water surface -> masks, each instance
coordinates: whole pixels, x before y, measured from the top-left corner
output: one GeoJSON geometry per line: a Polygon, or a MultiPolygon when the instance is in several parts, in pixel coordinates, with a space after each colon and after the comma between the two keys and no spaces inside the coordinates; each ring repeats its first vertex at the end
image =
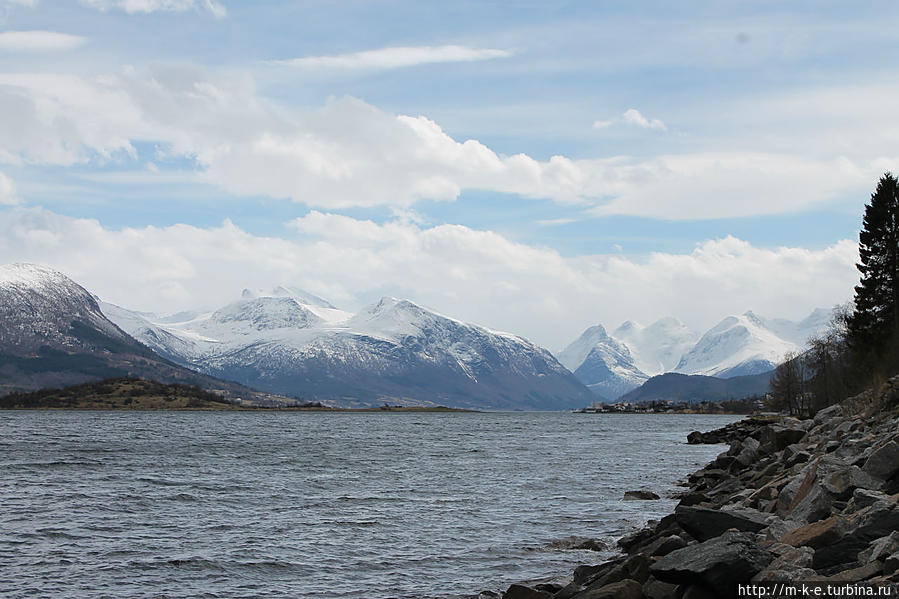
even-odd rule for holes
{"type": "Polygon", "coordinates": [[[606,555],[559,548],[554,541],[572,535],[614,540],[650,519],[669,514],[676,501],[622,501],[623,491],[647,487],[665,497],[684,476],[711,460],[722,447],[685,444],[688,431],[713,429],[737,418],[728,416],[535,413],[305,413],[0,411],[0,589],[10,597],[171,597],[434,598],[502,589],[512,582],[566,574],[577,564],[600,561],[606,555]]]}

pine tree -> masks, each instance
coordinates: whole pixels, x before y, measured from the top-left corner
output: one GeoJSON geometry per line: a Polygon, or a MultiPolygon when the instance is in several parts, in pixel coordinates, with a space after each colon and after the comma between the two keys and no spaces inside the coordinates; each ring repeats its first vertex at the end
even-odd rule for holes
{"type": "Polygon", "coordinates": [[[899,181],[890,173],[886,173],[880,180],[870,202],[866,207],[862,229],[859,235],[859,248],[860,262],[856,265],[861,274],[860,284],[855,287],[855,310],[849,322],[849,342],[856,354],[874,355],[880,362],[896,340],[899,327],[899,181]]]}

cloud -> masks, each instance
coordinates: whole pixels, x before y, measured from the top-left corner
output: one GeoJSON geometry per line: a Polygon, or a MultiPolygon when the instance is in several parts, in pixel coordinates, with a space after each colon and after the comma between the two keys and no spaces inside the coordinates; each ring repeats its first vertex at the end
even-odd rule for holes
{"type": "Polygon", "coordinates": [[[889,145],[854,153],[866,160],[801,152],[785,153],[719,149],[713,152],[575,160],[558,154],[542,161],[525,154],[502,155],[476,139],[456,140],[428,117],[389,113],[353,97],[332,99],[319,109],[292,109],[278,105],[259,94],[248,76],[226,75],[189,65],[156,64],[145,70],[127,69],[117,74],[93,78],[47,74],[0,74],[0,164],[72,165],[78,163],[139,160],[136,142],[153,142],[165,156],[193,160],[198,180],[237,195],[285,198],[327,210],[361,206],[408,207],[424,199],[450,201],[469,188],[580,205],[595,216],[615,214],[679,220],[722,218],[796,212],[851,198],[866,197],[873,180],[897,163],[893,158],[875,153],[889,145]]]}
{"type": "Polygon", "coordinates": [[[172,12],[182,12],[192,9],[201,9],[207,11],[218,19],[227,16],[227,10],[224,5],[214,0],[81,0],[82,4],[102,11],[113,10],[120,10],[130,14],[139,13],[151,13],[159,11],[172,12]]]}
{"type": "Polygon", "coordinates": [[[393,47],[337,55],[305,57],[279,61],[275,63],[301,68],[324,69],[390,69],[438,63],[479,61],[512,56],[510,52],[498,49],[477,48],[455,45],[439,46],[393,47]]]}
{"type": "Polygon", "coordinates": [[[614,121],[610,120],[595,120],[592,126],[595,129],[604,129],[608,128],[614,124],[614,121]]]}
{"type": "Polygon", "coordinates": [[[656,119],[650,120],[645,117],[637,110],[633,108],[630,108],[623,113],[622,118],[625,123],[637,126],[642,128],[646,128],[666,131],[667,129],[666,125],[660,120],[656,119]]]}
{"type": "Polygon", "coordinates": [[[384,224],[316,211],[290,222],[289,233],[280,238],[253,235],[228,222],[209,228],[181,225],[111,230],[94,220],[66,217],[41,209],[12,208],[0,212],[0,262],[34,261],[59,268],[105,299],[137,310],[175,311],[200,306],[217,307],[237,298],[244,287],[269,288],[279,284],[297,285],[352,310],[387,294],[407,297],[445,313],[493,328],[520,334],[557,349],[595,323],[614,326],[627,319],[648,322],[667,315],[675,315],[702,330],[726,315],[751,309],[771,317],[802,318],[815,307],[827,307],[849,299],[856,277],[857,243],[847,240],[817,251],[803,248],[760,248],[733,237],[704,241],[687,253],[655,253],[641,258],[619,254],[567,258],[550,249],[513,242],[498,233],[449,224],[425,226],[400,218],[384,224]]]}
{"type": "Polygon", "coordinates": [[[16,204],[20,201],[16,194],[14,185],[12,181],[8,176],[1,172],[0,173],[0,205],[5,205],[16,204]]]}
{"type": "Polygon", "coordinates": [[[50,31],[32,30],[30,31],[6,31],[0,32],[0,52],[53,52],[70,50],[81,46],[88,40],[80,36],[50,31]]]}

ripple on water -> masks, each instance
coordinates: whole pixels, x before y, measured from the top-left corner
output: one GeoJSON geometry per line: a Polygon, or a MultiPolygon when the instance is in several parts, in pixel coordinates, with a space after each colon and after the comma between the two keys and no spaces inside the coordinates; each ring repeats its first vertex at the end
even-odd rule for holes
{"type": "Polygon", "coordinates": [[[612,545],[618,536],[670,511],[674,501],[622,502],[623,491],[648,487],[665,496],[679,479],[720,452],[720,446],[686,446],[684,436],[692,430],[717,428],[732,419],[712,416],[620,416],[556,414],[406,414],[399,417],[358,414],[301,414],[5,412],[0,487],[0,555],[9,556],[0,572],[0,585],[14,597],[272,597],[402,599],[444,598],[506,587],[512,581],[562,574],[581,562],[599,560],[605,553],[582,550],[569,537],[583,537],[612,545]]]}

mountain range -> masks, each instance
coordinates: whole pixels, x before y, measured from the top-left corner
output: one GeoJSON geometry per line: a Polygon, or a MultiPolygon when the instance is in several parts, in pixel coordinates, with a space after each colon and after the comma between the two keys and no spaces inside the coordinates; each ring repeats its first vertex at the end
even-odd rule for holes
{"type": "MultiPolygon", "coordinates": [[[[728,316],[700,336],[676,319],[669,316],[645,327],[630,321],[624,323],[609,335],[601,324],[590,327],[579,337],[558,354],[559,360],[593,391],[602,397],[613,399],[622,397],[661,374],[700,375],[706,379],[728,379],[768,373],[781,362],[786,354],[802,352],[809,339],[826,328],[832,317],[832,310],[817,309],[800,322],[781,319],[765,319],[750,311],[738,316],[728,316]]],[[[766,377],[753,377],[738,385],[722,385],[714,381],[695,379],[690,385],[709,388],[710,392],[722,392],[726,389],[751,389],[755,392],[764,392],[766,377]]],[[[657,393],[660,381],[653,381],[653,394],[657,393]]],[[[670,377],[662,380],[670,382],[675,379],[670,377]]],[[[677,379],[681,386],[686,379],[677,379]]]]}
{"type": "Polygon", "coordinates": [[[284,399],[252,390],[238,384],[219,380],[173,363],[132,338],[104,315],[95,297],[82,287],[61,273],[41,266],[26,264],[0,265],[0,395],[12,392],[73,385],[106,378],[125,377],[139,377],[166,383],[182,383],[212,390],[229,399],[241,399],[255,404],[276,403],[284,399]]]}
{"type": "Polygon", "coordinates": [[[245,290],[239,299],[209,313],[186,313],[181,320],[128,311],[110,304],[101,305],[107,316],[136,339],[176,363],[219,378],[237,381],[247,386],[315,401],[336,402],[346,406],[390,404],[502,409],[565,409],[584,405],[594,399],[590,392],[546,350],[523,338],[465,323],[406,300],[386,297],[355,314],[338,309],[326,301],[296,289],[280,287],[268,293],[245,290]]]}
{"type": "MultiPolygon", "coordinates": [[[[830,320],[830,310],[817,310],[801,322],[762,318],[750,312],[726,318],[701,336],[674,318],[665,318],[645,327],[629,320],[609,334],[601,324],[589,328],[556,357],[522,337],[463,322],[407,300],[387,297],[356,313],[345,311],[325,300],[296,288],[280,287],[267,292],[249,290],[217,309],[165,315],[134,311],[101,301],[65,275],[41,266],[17,264],[0,267],[0,393],[79,383],[113,376],[139,376],[166,382],[184,382],[238,396],[273,399],[274,395],[346,406],[367,406],[384,404],[431,405],[488,409],[564,409],[617,398],[650,381],[654,398],[661,391],[657,374],[672,373],[725,379],[768,372],[790,351],[796,351],[830,320]]],[[[678,385],[707,386],[715,393],[747,385],[678,380],[678,385]]],[[[749,379],[763,385],[764,376],[749,379]]]]}

